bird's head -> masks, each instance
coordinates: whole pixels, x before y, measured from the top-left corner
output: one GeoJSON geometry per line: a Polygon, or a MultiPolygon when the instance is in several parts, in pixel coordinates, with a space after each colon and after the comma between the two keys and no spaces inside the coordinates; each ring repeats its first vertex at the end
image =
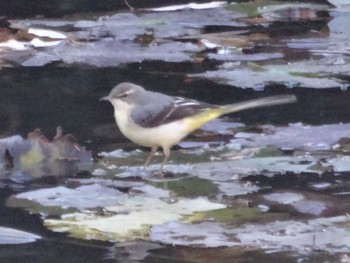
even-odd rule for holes
{"type": "Polygon", "coordinates": [[[127,106],[124,104],[132,105],[145,91],[145,89],[140,86],[131,83],[125,82],[121,83],[114,87],[108,95],[104,97],[100,98],[100,101],[109,101],[115,108],[119,108],[123,106],[127,106]]]}

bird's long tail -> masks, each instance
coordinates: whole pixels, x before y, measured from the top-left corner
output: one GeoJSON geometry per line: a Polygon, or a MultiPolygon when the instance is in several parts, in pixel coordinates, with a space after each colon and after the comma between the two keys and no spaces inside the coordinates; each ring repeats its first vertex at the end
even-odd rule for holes
{"type": "Polygon", "coordinates": [[[214,108],[207,109],[196,115],[186,118],[185,121],[189,130],[193,131],[199,128],[206,123],[225,114],[231,113],[253,108],[264,107],[283,104],[293,103],[297,101],[297,98],[293,95],[276,95],[278,96],[273,96],[257,99],[231,104],[221,106],[214,108]]]}

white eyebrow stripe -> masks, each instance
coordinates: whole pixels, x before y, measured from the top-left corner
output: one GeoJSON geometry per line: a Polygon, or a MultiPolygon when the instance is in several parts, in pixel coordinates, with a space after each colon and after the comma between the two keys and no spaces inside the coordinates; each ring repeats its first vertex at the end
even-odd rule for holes
{"type": "Polygon", "coordinates": [[[131,89],[132,90],[128,90],[119,94],[118,93],[118,98],[122,98],[124,96],[130,95],[131,94],[135,92],[135,91],[131,89]]]}

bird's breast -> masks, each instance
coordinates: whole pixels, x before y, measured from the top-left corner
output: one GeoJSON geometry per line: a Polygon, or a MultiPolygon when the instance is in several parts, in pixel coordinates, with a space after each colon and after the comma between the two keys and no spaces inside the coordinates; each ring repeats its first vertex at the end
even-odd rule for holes
{"type": "Polygon", "coordinates": [[[181,120],[165,124],[155,127],[143,127],[137,124],[131,119],[130,112],[126,111],[121,111],[115,110],[115,118],[118,126],[122,134],[133,142],[139,145],[149,147],[155,146],[164,147],[170,147],[176,144],[188,134],[187,128],[183,121],[181,120]]]}

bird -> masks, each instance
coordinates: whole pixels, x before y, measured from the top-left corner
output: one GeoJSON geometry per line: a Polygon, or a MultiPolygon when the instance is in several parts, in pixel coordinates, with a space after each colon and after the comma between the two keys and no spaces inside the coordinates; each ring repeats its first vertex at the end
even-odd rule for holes
{"type": "Polygon", "coordinates": [[[115,86],[107,96],[100,98],[100,101],[108,101],[114,106],[114,115],[117,125],[124,136],[136,144],[151,148],[150,153],[143,167],[146,169],[159,147],[163,149],[164,157],[158,172],[162,172],[164,165],[170,156],[171,148],[192,132],[198,129],[206,123],[223,115],[248,109],[296,102],[297,98],[292,94],[280,95],[272,96],[224,105],[216,105],[199,101],[192,99],[168,95],[147,90],[139,85],[128,82],[124,82],[115,86]]]}

